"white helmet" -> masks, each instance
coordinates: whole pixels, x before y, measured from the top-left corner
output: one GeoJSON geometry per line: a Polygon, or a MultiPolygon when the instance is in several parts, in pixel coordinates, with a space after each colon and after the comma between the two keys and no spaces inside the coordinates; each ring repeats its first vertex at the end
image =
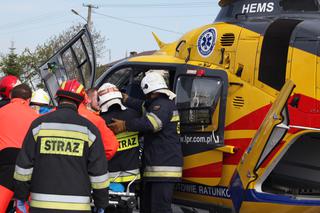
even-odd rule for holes
{"type": "Polygon", "coordinates": [[[160,73],[156,72],[147,72],[144,78],[142,79],[141,84],[141,89],[143,90],[144,94],[148,94],[152,92],[156,92],[165,94],[171,99],[175,98],[176,95],[168,89],[168,87],[163,77],[160,73]]]}
{"type": "Polygon", "coordinates": [[[50,101],[50,98],[47,92],[46,93],[43,89],[40,89],[36,90],[36,91],[32,93],[32,96],[30,101],[31,103],[42,104],[49,105],[50,101]]]}
{"type": "Polygon", "coordinates": [[[99,100],[99,104],[101,112],[105,112],[108,111],[109,107],[115,104],[121,105],[120,106],[123,111],[124,110],[127,108],[122,104],[122,98],[123,98],[121,93],[116,86],[110,83],[104,83],[98,90],[99,100]]]}

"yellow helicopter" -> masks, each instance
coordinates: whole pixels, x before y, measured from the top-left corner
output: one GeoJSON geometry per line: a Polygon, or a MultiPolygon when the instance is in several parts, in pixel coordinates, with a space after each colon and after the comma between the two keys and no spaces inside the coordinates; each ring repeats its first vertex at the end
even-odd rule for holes
{"type": "Polygon", "coordinates": [[[179,110],[181,131],[180,140],[182,144],[184,156],[184,166],[182,182],[177,184],[174,203],[182,206],[183,212],[234,212],[249,213],[262,212],[283,213],[320,212],[320,143],[320,67],[319,63],[320,47],[320,4],[318,0],[220,0],[221,9],[214,23],[197,28],[185,34],[179,40],[166,44],[154,35],[160,49],[151,55],[128,58],[111,67],[98,79],[94,80],[95,68],[94,49],[86,27],[70,42],[39,68],[41,74],[52,97],[60,83],[69,78],[77,78],[84,83],[86,87],[99,86],[106,82],[112,83],[131,96],[144,99],[139,83],[147,71],[159,71],[165,76],[168,86],[177,94],[176,103],[179,110]]]}

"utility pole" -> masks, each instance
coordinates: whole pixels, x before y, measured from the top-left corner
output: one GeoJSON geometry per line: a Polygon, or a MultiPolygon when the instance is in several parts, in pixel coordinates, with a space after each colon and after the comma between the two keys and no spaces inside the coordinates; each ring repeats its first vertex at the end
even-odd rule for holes
{"type": "Polygon", "coordinates": [[[14,47],[15,45],[14,41],[11,41],[11,47],[8,49],[10,49],[10,53],[13,54],[14,54],[14,52],[16,48],[14,47]]]}
{"type": "Polygon", "coordinates": [[[98,9],[98,6],[95,6],[91,4],[83,4],[83,7],[88,7],[87,22],[89,32],[91,32],[92,27],[92,23],[91,18],[92,20],[91,16],[92,12],[92,8],[97,9],[98,9]]]}

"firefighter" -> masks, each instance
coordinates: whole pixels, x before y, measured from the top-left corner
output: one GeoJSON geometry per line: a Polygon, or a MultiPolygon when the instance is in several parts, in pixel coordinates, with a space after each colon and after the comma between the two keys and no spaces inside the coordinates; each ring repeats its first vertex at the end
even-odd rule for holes
{"type": "Polygon", "coordinates": [[[50,112],[52,109],[53,108],[49,106],[50,102],[50,99],[49,94],[42,89],[39,89],[32,93],[32,96],[30,102],[30,107],[35,110],[38,114],[44,114],[50,112]]]}
{"type": "Polygon", "coordinates": [[[0,103],[0,108],[9,103],[10,101],[10,94],[12,89],[16,86],[22,83],[20,81],[16,76],[10,75],[7,76],[3,77],[0,81],[0,94],[1,98],[0,103]]]}
{"type": "Polygon", "coordinates": [[[179,115],[174,102],[175,94],[169,90],[162,75],[156,72],[148,72],[141,82],[141,87],[147,98],[143,106],[143,102],[129,97],[125,101],[126,105],[142,112],[143,116],[137,119],[127,120],[114,120],[114,122],[108,126],[117,133],[125,131],[138,131],[144,133],[143,174],[144,187],[143,192],[143,209],[145,213],[167,213],[172,212],[171,205],[175,183],[179,181],[182,175],[182,166],[183,162],[181,146],[179,139],[178,130],[179,115]],[[146,109],[141,111],[142,106],[146,109]]]}
{"type": "Polygon", "coordinates": [[[108,169],[107,160],[103,151],[103,147],[99,130],[89,121],[78,114],[77,109],[80,103],[83,101],[85,92],[83,86],[75,80],[64,81],[56,94],[58,101],[58,105],[57,110],[44,115],[33,121],[27,133],[21,150],[18,156],[14,173],[15,185],[15,198],[23,202],[27,200],[30,194],[30,212],[35,213],[39,212],[43,213],[48,212],[91,212],[90,201],[91,193],[91,189],[93,189],[92,197],[99,212],[104,212],[104,208],[108,205],[108,169]]]}
{"type": "Polygon", "coordinates": [[[98,114],[99,114],[100,108],[98,101],[98,93],[97,89],[93,88],[91,88],[86,91],[86,92],[88,96],[89,104],[89,109],[98,114]]]}
{"type": "Polygon", "coordinates": [[[106,156],[109,161],[115,154],[118,148],[119,144],[114,134],[108,127],[103,119],[95,112],[91,110],[90,101],[87,95],[86,94],[84,100],[79,106],[79,107],[78,111],[80,115],[86,118],[90,121],[99,129],[101,136],[106,156]]]}
{"type": "Polygon", "coordinates": [[[32,91],[28,86],[24,84],[20,84],[12,89],[11,94],[11,102],[6,105],[0,109],[0,199],[0,213],[6,212],[7,207],[9,203],[13,196],[13,178],[14,170],[16,159],[23,142],[25,136],[32,121],[38,117],[37,113],[29,107],[29,102],[31,97],[32,91]]]}
{"type": "MultiPolygon", "coordinates": [[[[140,179],[139,162],[139,141],[138,132],[124,132],[116,135],[119,142],[119,147],[116,154],[109,163],[109,172],[110,182],[115,183],[121,183],[126,189],[130,182],[140,179]]],[[[101,114],[100,114],[107,124],[110,124],[114,118],[124,120],[126,121],[138,118],[139,117],[139,113],[132,109],[125,107],[122,102],[122,94],[115,85],[109,83],[105,83],[100,87],[98,91],[101,114]]],[[[118,206],[114,212],[118,212],[127,213],[134,211],[127,207],[122,207],[118,206]]],[[[131,184],[130,188],[130,192],[134,192],[134,188],[135,184],[131,184]]],[[[111,210],[109,208],[109,213],[111,210]]]]}

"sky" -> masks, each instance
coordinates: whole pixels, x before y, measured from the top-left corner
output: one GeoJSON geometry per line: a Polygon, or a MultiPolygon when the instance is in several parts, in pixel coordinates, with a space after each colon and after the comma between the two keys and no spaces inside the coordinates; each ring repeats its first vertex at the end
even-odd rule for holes
{"type": "Polygon", "coordinates": [[[82,18],[72,13],[71,9],[75,10],[85,18],[87,18],[87,8],[82,4],[92,4],[99,7],[93,10],[92,16],[93,26],[98,31],[107,39],[105,43],[106,49],[103,58],[99,59],[98,63],[102,64],[122,58],[131,51],[135,51],[139,52],[159,49],[152,35],[152,31],[156,33],[163,42],[172,42],[178,39],[185,33],[193,29],[213,22],[219,10],[218,0],[138,0],[134,1],[130,0],[93,0],[89,1],[71,0],[29,0],[27,1],[15,0],[1,2],[0,23],[0,54],[7,54],[13,42],[18,54],[25,48],[33,49],[39,44],[44,44],[51,36],[57,35],[71,26],[80,22],[85,23],[82,18]]]}

